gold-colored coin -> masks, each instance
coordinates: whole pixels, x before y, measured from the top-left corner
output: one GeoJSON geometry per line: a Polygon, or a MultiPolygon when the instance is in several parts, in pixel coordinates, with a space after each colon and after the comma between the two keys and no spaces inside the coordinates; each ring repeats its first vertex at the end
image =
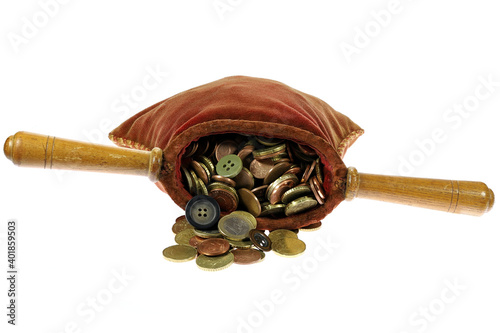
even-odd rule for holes
{"type": "Polygon", "coordinates": [[[182,167],[182,169],[181,167],[183,179],[188,188],[189,192],[193,195],[196,195],[196,185],[195,185],[192,177],[191,174],[186,168],[182,167]]]}
{"type": "Polygon", "coordinates": [[[216,229],[212,230],[201,230],[194,228],[194,234],[199,237],[206,238],[215,238],[222,237],[222,235],[219,230],[216,229]]]}
{"type": "Polygon", "coordinates": [[[248,237],[250,232],[253,228],[253,223],[244,217],[240,215],[236,214],[230,214],[221,218],[218,224],[218,230],[222,233],[224,237],[234,240],[242,240],[248,237]]]}
{"type": "Polygon", "coordinates": [[[234,260],[234,256],[231,252],[227,252],[229,253],[219,256],[210,257],[203,255],[199,255],[196,259],[196,263],[199,268],[206,271],[218,271],[226,268],[233,264],[234,260]]]}
{"type": "Polygon", "coordinates": [[[312,192],[309,186],[305,185],[300,185],[292,188],[284,193],[281,198],[281,203],[282,201],[285,205],[296,199],[301,197],[306,196],[312,192]]]}
{"type": "Polygon", "coordinates": [[[253,243],[249,240],[244,240],[240,241],[232,240],[228,239],[229,244],[233,247],[236,248],[240,248],[247,249],[252,247],[253,243]]]}
{"type": "Polygon", "coordinates": [[[254,158],[258,159],[271,158],[278,155],[283,152],[286,151],[286,145],[285,143],[267,148],[256,150],[253,151],[253,154],[254,158]]]}
{"type": "Polygon", "coordinates": [[[238,192],[239,196],[244,205],[247,209],[249,213],[255,217],[259,216],[261,212],[261,207],[260,202],[256,196],[249,189],[245,188],[242,188],[238,190],[238,192]]]}
{"type": "Polygon", "coordinates": [[[189,241],[195,234],[194,229],[185,229],[177,234],[175,237],[175,241],[177,244],[184,245],[188,245],[189,247],[189,241]]]}
{"type": "Polygon", "coordinates": [[[284,211],[286,216],[288,216],[300,213],[310,209],[316,206],[318,203],[315,199],[309,196],[305,196],[297,199],[287,204],[284,211]]]}
{"type": "Polygon", "coordinates": [[[206,187],[204,182],[200,179],[198,179],[197,182],[197,191],[199,195],[204,195],[208,196],[208,191],[206,187]]]}
{"type": "Polygon", "coordinates": [[[195,258],[197,254],[197,250],[189,245],[174,245],[169,247],[168,247],[163,250],[163,254],[164,258],[170,261],[175,262],[186,262],[191,260],[195,258]]]}
{"type": "Polygon", "coordinates": [[[304,252],[306,248],[306,244],[303,241],[296,238],[285,237],[272,242],[272,250],[281,256],[288,257],[294,257],[298,256],[304,252]]]}
{"type": "Polygon", "coordinates": [[[271,231],[268,236],[271,240],[272,244],[280,239],[288,237],[291,238],[298,238],[297,234],[290,230],[284,229],[278,229],[271,231]]]}
{"type": "Polygon", "coordinates": [[[205,156],[199,156],[198,161],[202,163],[205,167],[206,166],[209,171],[210,176],[215,174],[215,166],[209,158],[205,156]]]}
{"type": "Polygon", "coordinates": [[[262,210],[260,216],[261,217],[273,214],[280,214],[284,212],[285,210],[286,205],[284,204],[275,204],[273,205],[268,202],[266,202],[262,204],[262,210]]]}
{"type": "Polygon", "coordinates": [[[174,223],[172,227],[172,230],[174,234],[177,234],[182,231],[186,229],[193,229],[194,227],[184,218],[185,219],[181,219],[174,223]]]}

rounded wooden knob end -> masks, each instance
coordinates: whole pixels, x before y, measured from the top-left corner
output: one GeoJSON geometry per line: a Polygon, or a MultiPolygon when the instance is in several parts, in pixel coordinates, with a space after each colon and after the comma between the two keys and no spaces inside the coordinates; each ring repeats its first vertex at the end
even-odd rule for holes
{"type": "Polygon", "coordinates": [[[488,207],[486,211],[487,212],[488,212],[493,208],[495,199],[494,192],[490,189],[488,188],[489,199],[488,200],[488,207]]]}
{"type": "Polygon", "coordinates": [[[7,158],[12,161],[13,151],[14,139],[14,135],[10,135],[5,142],[4,147],[4,153],[7,158]]]}

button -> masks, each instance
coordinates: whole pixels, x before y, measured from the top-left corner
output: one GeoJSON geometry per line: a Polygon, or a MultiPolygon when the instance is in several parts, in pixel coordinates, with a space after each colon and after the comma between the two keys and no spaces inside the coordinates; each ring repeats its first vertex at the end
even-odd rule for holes
{"type": "Polygon", "coordinates": [[[209,196],[203,195],[197,195],[190,200],[187,204],[185,210],[186,218],[191,225],[198,229],[205,230],[212,229],[218,222],[220,215],[220,209],[219,205],[216,200],[209,196]]]}
{"type": "Polygon", "coordinates": [[[252,229],[249,233],[249,237],[253,244],[258,248],[263,251],[270,251],[272,247],[271,242],[271,241],[267,235],[263,232],[256,229],[252,229]]]}
{"type": "Polygon", "coordinates": [[[241,160],[238,156],[233,154],[228,154],[230,155],[226,155],[220,159],[216,166],[216,170],[218,174],[225,177],[232,178],[236,176],[242,171],[243,165],[241,160]]]}

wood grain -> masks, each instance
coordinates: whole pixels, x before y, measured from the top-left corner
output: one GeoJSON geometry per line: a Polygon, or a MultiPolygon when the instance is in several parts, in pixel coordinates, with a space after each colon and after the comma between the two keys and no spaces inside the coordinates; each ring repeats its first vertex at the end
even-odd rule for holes
{"type": "Polygon", "coordinates": [[[158,148],[148,151],[137,150],[89,143],[26,132],[18,132],[5,140],[4,149],[5,156],[17,166],[51,169],[77,170],[147,176],[151,181],[156,182],[162,165],[162,150],[158,148]]]}
{"type": "Polygon", "coordinates": [[[379,175],[360,173],[359,174],[355,168],[349,167],[345,195],[347,201],[356,198],[362,198],[402,204],[454,213],[480,216],[491,210],[494,204],[494,193],[487,185],[482,182],[447,180],[379,175]]]}

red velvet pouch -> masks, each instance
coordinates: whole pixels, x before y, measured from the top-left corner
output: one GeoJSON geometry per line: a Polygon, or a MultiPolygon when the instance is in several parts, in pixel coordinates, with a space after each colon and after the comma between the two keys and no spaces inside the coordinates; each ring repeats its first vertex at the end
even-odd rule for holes
{"type": "Polygon", "coordinates": [[[272,230],[281,228],[294,229],[322,220],[329,213],[343,200],[347,169],[342,160],[347,148],[364,132],[361,128],[344,115],[336,111],[322,100],[294,89],[277,81],[243,76],[233,76],[212,82],[180,93],[156,104],[131,117],[110,133],[109,137],[117,145],[132,148],[149,150],[155,147],[161,148],[164,153],[164,167],[156,184],[160,189],[170,195],[174,202],[183,209],[192,196],[182,183],[181,170],[181,159],[187,147],[193,142],[203,137],[226,133],[246,134],[290,140],[302,145],[306,145],[317,151],[323,165],[324,181],[323,185],[326,195],[325,203],[303,213],[281,218],[257,217],[258,228],[272,230]]]}

